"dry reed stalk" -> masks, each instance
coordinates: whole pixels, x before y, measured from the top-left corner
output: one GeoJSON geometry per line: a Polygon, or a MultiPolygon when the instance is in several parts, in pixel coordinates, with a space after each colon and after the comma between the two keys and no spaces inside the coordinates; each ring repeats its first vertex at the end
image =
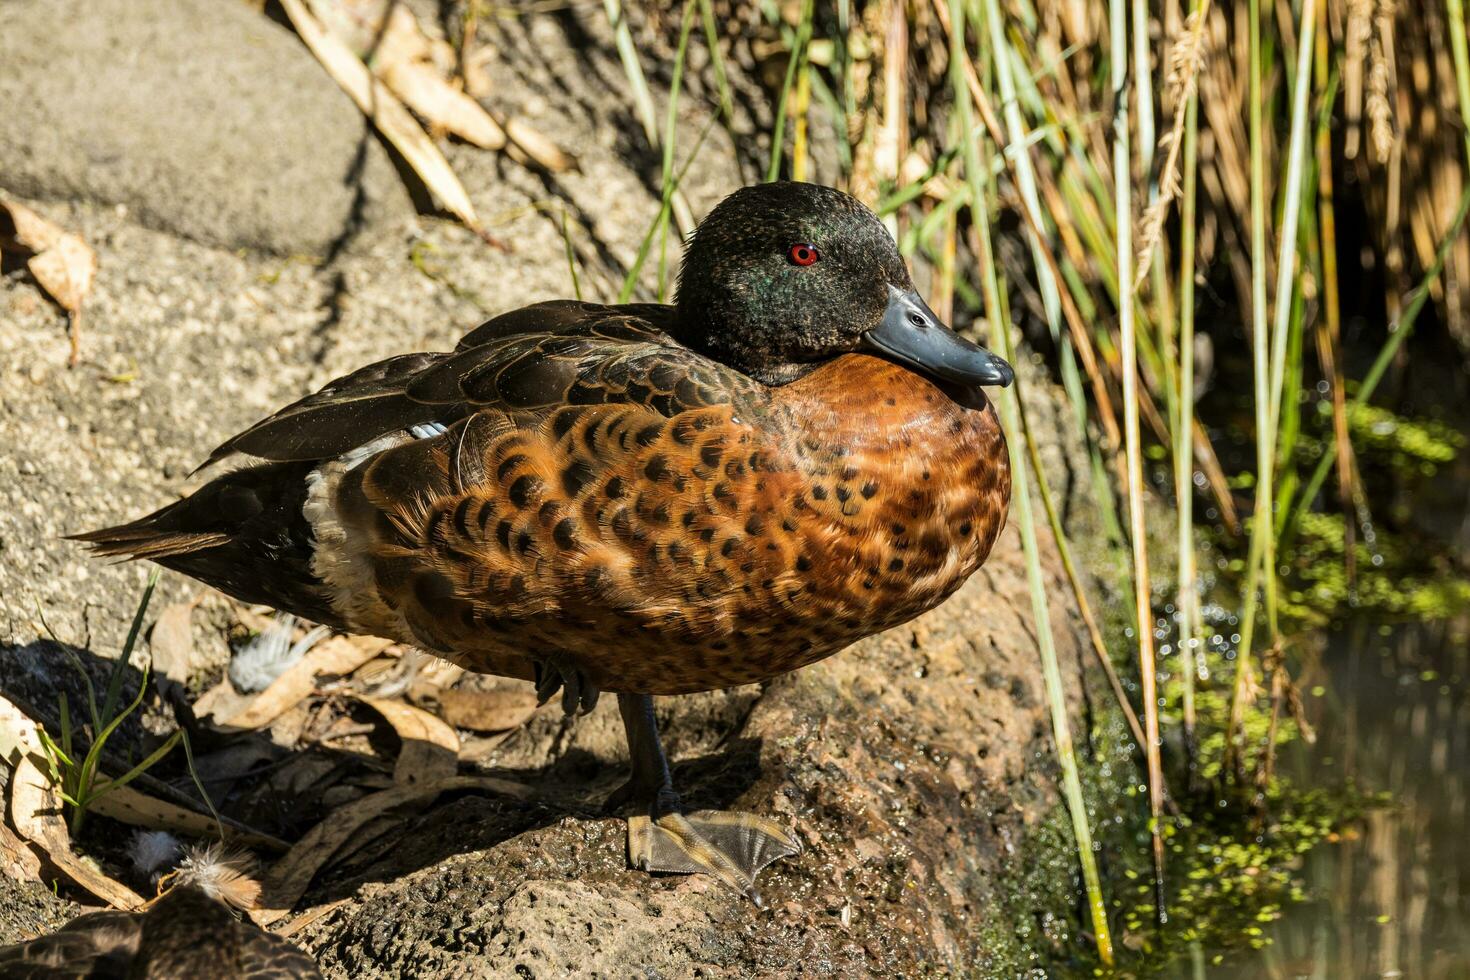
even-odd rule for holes
{"type": "MultiPolygon", "coordinates": [[[[885,7],[886,16],[884,26],[882,115],[874,149],[874,169],[880,186],[898,183],[901,163],[908,155],[908,119],[909,107],[908,86],[909,34],[905,0],[887,0],[885,7]]],[[[902,236],[902,210],[891,218],[896,239],[902,236]]]]}
{"type": "Polygon", "coordinates": [[[1364,100],[1365,67],[1368,62],[1368,50],[1373,31],[1374,0],[1347,0],[1343,78],[1345,115],[1347,123],[1343,155],[1350,160],[1357,158],[1361,141],[1361,122],[1364,100]]]}
{"type": "Polygon", "coordinates": [[[1190,13],[1181,32],[1170,47],[1166,80],[1168,96],[1174,109],[1170,130],[1159,140],[1159,149],[1167,152],[1159,174],[1158,197],[1144,213],[1137,236],[1139,243],[1139,262],[1134,284],[1135,292],[1142,287],[1160,241],[1171,204],[1182,190],[1179,169],[1187,105],[1197,91],[1199,77],[1205,65],[1209,0],[1205,0],[1200,8],[1190,13]]]}
{"type": "Polygon", "coordinates": [[[1369,68],[1367,110],[1370,122],[1370,141],[1373,147],[1376,160],[1381,164],[1387,163],[1394,149],[1395,137],[1392,103],[1392,88],[1396,73],[1393,45],[1395,0],[1376,0],[1373,17],[1374,29],[1372,41],[1369,47],[1369,68]]]}
{"type": "MultiPolygon", "coordinates": [[[[1339,503],[1344,519],[1345,536],[1344,549],[1345,573],[1349,589],[1355,588],[1356,574],[1355,546],[1357,526],[1353,509],[1353,474],[1352,449],[1347,427],[1346,388],[1341,359],[1338,355],[1341,337],[1341,320],[1337,268],[1337,251],[1330,127],[1321,126],[1316,141],[1318,188],[1318,225],[1322,273],[1323,317],[1318,321],[1315,337],[1321,371],[1331,386],[1333,426],[1337,442],[1336,451],[1339,503]]],[[[1319,8],[1315,58],[1315,70],[1320,90],[1326,91],[1330,76],[1327,4],[1319,8]]]]}
{"type": "Polygon", "coordinates": [[[1122,370],[1128,513],[1133,562],[1136,637],[1144,709],[1145,746],[1154,877],[1156,918],[1161,926],[1168,919],[1164,897],[1164,851],[1161,826],[1163,801],[1156,672],[1145,518],[1141,439],[1139,429],[1139,382],[1134,297],[1129,286],[1133,280],[1131,155],[1128,105],[1127,30],[1122,0],[1110,0],[1110,56],[1113,103],[1113,167],[1117,272],[1122,370]]]}

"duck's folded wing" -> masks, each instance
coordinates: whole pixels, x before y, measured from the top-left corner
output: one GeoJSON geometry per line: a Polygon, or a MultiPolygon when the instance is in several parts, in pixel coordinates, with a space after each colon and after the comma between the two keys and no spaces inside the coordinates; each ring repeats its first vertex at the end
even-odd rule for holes
{"type": "Polygon", "coordinates": [[[203,469],[235,453],[280,462],[322,459],[340,455],[387,432],[435,421],[440,407],[417,403],[405,396],[404,387],[426,370],[453,356],[445,353],[416,353],[397,356],[365,367],[336,380],[235,435],[215,449],[198,469],[203,469]]]}
{"type": "Polygon", "coordinates": [[[542,413],[560,406],[611,403],[641,404],[666,417],[687,409],[722,403],[758,387],[749,379],[671,341],[656,322],[667,316],[667,306],[611,306],[557,302],[534,306],[503,315],[472,331],[454,352],[406,354],[376,363],[336,380],[231,438],[214,451],[200,469],[235,453],[282,463],[338,457],[387,433],[435,423],[450,426],[476,411],[492,408],[509,414],[542,413]]]}

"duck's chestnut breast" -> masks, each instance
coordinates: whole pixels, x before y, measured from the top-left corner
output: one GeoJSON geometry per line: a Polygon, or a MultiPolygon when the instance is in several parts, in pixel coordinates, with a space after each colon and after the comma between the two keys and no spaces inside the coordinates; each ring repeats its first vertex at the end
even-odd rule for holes
{"type": "Polygon", "coordinates": [[[905,368],[867,355],[846,355],[781,390],[775,403],[800,424],[794,451],[802,492],[796,503],[811,565],[804,573],[816,590],[813,597],[828,607],[832,639],[846,643],[917,616],[947,598],[983,563],[1005,522],[1010,495],[1010,474],[1005,440],[994,409],[979,390],[948,391],[905,368]]]}

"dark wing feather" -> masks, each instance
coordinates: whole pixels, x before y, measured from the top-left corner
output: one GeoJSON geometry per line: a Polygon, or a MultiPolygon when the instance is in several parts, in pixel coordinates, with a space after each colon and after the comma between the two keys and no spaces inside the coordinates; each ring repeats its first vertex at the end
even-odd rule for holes
{"type": "Polygon", "coordinates": [[[284,462],[327,458],[339,455],[383,433],[435,420],[435,410],[405,397],[403,387],[416,376],[451,355],[440,353],[416,353],[397,356],[368,366],[336,380],[239,433],[214,450],[199,470],[235,453],[284,462]]]}
{"type": "Polygon", "coordinates": [[[552,301],[501,314],[467,334],[453,352],[406,354],[373,364],[334,381],[236,435],[216,449],[199,469],[236,453],[276,462],[312,461],[340,456],[386,433],[435,421],[450,426],[480,408],[497,408],[511,413],[551,409],[559,405],[618,401],[641,402],[664,414],[725,400],[750,381],[674,343],[663,329],[671,322],[672,307],[650,304],[611,306],[571,301],[552,301]]]}
{"type": "Polygon", "coordinates": [[[241,935],[239,962],[240,967],[239,980],[321,980],[322,975],[315,960],[287,940],[242,922],[235,927],[241,935]]]}
{"type": "Polygon", "coordinates": [[[535,304],[498,315],[465,335],[456,346],[457,353],[494,341],[527,334],[561,334],[586,332],[615,339],[657,339],[662,333],[658,326],[667,323],[671,315],[671,307],[657,304],[631,304],[615,306],[567,300],[557,300],[535,304]],[[632,327],[639,333],[637,337],[627,336],[630,329],[626,324],[616,328],[610,327],[612,322],[629,317],[642,327],[632,327]],[[620,332],[604,333],[605,328],[620,332]]]}

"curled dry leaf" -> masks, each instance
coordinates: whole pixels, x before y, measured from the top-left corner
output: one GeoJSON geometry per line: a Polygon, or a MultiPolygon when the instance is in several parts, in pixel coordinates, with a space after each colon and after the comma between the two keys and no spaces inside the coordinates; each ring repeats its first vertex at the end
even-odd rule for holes
{"type": "Polygon", "coordinates": [[[401,748],[394,769],[394,781],[402,785],[416,785],[451,776],[457,771],[460,742],[455,730],[435,715],[401,701],[362,696],[361,700],[388,721],[400,738],[401,748]]]}
{"type": "Polygon", "coordinates": [[[240,730],[256,730],[266,726],[316,691],[318,675],[345,676],[375,657],[391,644],[390,640],[363,636],[334,636],[323,641],[285,671],[264,690],[250,697],[237,695],[226,679],[205,694],[195,706],[196,714],[203,719],[207,715],[213,723],[221,727],[240,730]]]}
{"type": "Polygon", "coordinates": [[[426,804],[443,792],[477,789],[529,802],[537,797],[526,785],[501,778],[486,776],[453,776],[412,786],[402,785],[376,793],[336,810],[309,831],[277,863],[265,877],[263,883],[262,908],[251,913],[254,920],[264,926],[283,918],[302,896],[319,870],[368,822],[389,811],[402,806],[426,804]]]}
{"type": "Polygon", "coordinates": [[[7,217],[9,222],[0,222],[0,245],[28,254],[27,267],[37,282],[69,315],[71,348],[69,363],[74,366],[79,362],[82,304],[90,291],[97,267],[96,254],[79,235],[64,230],[25,206],[0,198],[0,217],[7,217]]]}
{"type": "Polygon", "coordinates": [[[535,693],[523,685],[485,690],[445,690],[438,694],[440,716],[451,726],[479,732],[497,732],[517,728],[530,718],[537,708],[535,693]]]}
{"type": "Polygon", "coordinates": [[[80,886],[117,909],[135,909],[145,901],[129,888],[107,876],[73,851],[63,812],[63,801],[41,768],[45,761],[37,724],[8,701],[0,697],[0,756],[10,768],[9,789],[9,819],[18,836],[41,848],[51,864],[80,886]]]}
{"type": "Polygon", "coordinates": [[[192,603],[181,602],[168,605],[160,613],[149,635],[150,648],[152,655],[152,668],[155,678],[162,677],[181,685],[187,684],[193,667],[194,646],[192,632],[192,603]]]}

